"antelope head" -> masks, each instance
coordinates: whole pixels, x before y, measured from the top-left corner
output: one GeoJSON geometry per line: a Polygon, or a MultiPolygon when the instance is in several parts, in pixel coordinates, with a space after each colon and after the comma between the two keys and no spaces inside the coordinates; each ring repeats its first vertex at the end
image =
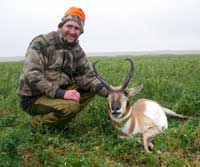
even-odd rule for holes
{"type": "Polygon", "coordinates": [[[130,106],[129,101],[129,97],[137,94],[142,90],[143,86],[143,84],[133,88],[128,88],[128,84],[133,75],[134,67],[134,65],[131,59],[125,59],[130,62],[130,69],[122,85],[120,86],[113,86],[109,84],[108,83],[97,71],[96,67],[95,66],[97,62],[97,61],[93,63],[93,68],[96,75],[96,76],[108,91],[108,101],[109,109],[110,113],[109,113],[112,119],[117,120],[121,119],[129,113],[130,106]]]}

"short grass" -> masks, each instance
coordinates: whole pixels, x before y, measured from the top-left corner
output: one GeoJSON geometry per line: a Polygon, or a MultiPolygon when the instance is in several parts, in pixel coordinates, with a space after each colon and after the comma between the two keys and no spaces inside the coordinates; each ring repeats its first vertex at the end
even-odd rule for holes
{"type": "MultiPolygon", "coordinates": [[[[145,154],[141,144],[141,136],[137,135],[130,140],[123,140],[117,139],[117,133],[111,125],[107,110],[106,98],[96,97],[89,104],[75,119],[68,123],[64,129],[58,130],[49,129],[46,134],[37,133],[33,135],[29,126],[29,122],[30,116],[22,111],[19,107],[19,99],[16,92],[19,76],[23,66],[23,62],[16,62],[0,63],[0,69],[1,73],[0,78],[0,166],[5,167],[102,167],[196,167],[200,166],[200,73],[200,57],[189,55],[187,56],[152,56],[130,57],[134,62],[135,66],[134,77],[129,83],[129,87],[143,83],[144,87],[143,91],[135,97],[131,98],[131,103],[140,98],[149,98],[157,101],[162,105],[182,114],[193,116],[195,119],[182,120],[169,117],[169,129],[154,138],[155,147],[153,153],[147,156],[145,154]]],[[[127,56],[121,57],[100,57],[90,58],[90,61],[100,60],[97,67],[101,73],[108,81],[114,85],[120,85],[128,72],[129,64],[124,60],[127,56]]]]}

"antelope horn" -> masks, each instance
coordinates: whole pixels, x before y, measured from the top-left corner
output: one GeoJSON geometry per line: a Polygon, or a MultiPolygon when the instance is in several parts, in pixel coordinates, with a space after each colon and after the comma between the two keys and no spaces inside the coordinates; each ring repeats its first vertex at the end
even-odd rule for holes
{"type": "Polygon", "coordinates": [[[128,61],[129,61],[131,66],[130,67],[129,73],[128,74],[124,81],[124,82],[121,88],[123,90],[126,88],[129,82],[133,75],[134,67],[134,65],[131,59],[124,59],[128,61]]]}
{"type": "Polygon", "coordinates": [[[105,87],[108,91],[112,91],[111,87],[110,86],[106,80],[98,73],[95,66],[98,61],[97,61],[93,63],[92,66],[97,78],[105,87]]]}

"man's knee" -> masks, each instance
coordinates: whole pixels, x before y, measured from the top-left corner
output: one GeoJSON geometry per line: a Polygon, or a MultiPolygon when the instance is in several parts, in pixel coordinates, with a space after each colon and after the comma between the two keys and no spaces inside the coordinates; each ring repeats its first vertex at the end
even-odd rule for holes
{"type": "Polygon", "coordinates": [[[59,116],[63,116],[68,113],[76,113],[80,111],[80,104],[77,102],[72,100],[56,99],[52,99],[45,97],[41,97],[41,98],[37,100],[35,104],[33,105],[32,110],[34,110],[38,114],[47,114],[52,112],[59,117],[59,116]]]}
{"type": "Polygon", "coordinates": [[[70,100],[65,102],[64,102],[57,105],[56,110],[53,111],[53,112],[46,114],[40,114],[32,117],[31,123],[32,127],[35,127],[39,125],[40,124],[47,124],[45,123],[52,125],[56,125],[66,123],[66,121],[70,121],[72,119],[79,113],[80,109],[80,104],[77,102],[70,100]]]}
{"type": "Polygon", "coordinates": [[[64,121],[70,120],[74,117],[75,117],[78,112],[79,114],[80,109],[80,105],[78,102],[71,100],[57,99],[49,101],[48,99],[48,101],[44,99],[42,102],[35,104],[32,110],[37,111],[37,115],[36,113],[35,116],[33,120],[36,122],[40,122],[52,124],[57,123],[64,121]],[[35,118],[40,118],[40,120],[39,120],[35,118]]]}
{"type": "Polygon", "coordinates": [[[80,104],[78,102],[71,100],[67,100],[65,101],[61,104],[60,105],[58,108],[58,110],[60,110],[64,112],[64,115],[68,115],[70,113],[78,113],[80,110],[80,104]]]}

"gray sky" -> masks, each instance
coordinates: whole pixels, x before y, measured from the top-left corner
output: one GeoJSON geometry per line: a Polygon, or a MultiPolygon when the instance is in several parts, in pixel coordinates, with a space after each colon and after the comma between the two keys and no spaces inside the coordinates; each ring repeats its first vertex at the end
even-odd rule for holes
{"type": "Polygon", "coordinates": [[[105,52],[128,51],[144,51],[167,50],[200,50],[200,0],[59,0],[55,1],[51,0],[0,0],[0,23],[1,21],[0,32],[1,41],[0,50],[0,57],[5,57],[24,56],[29,42],[37,35],[47,33],[54,30],[57,30],[57,26],[66,10],[71,6],[81,7],[84,11],[86,15],[85,31],[80,38],[80,44],[86,52],[105,52]]]}

